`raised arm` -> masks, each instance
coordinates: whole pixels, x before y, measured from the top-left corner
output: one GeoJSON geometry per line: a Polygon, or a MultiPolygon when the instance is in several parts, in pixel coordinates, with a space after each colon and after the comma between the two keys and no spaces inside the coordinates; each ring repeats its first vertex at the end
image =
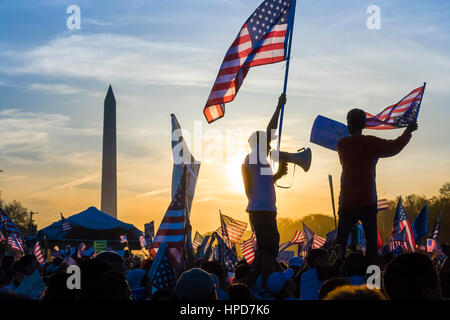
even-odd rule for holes
{"type": "Polygon", "coordinates": [[[393,156],[399,153],[409,142],[411,138],[411,133],[419,128],[416,123],[412,123],[405,130],[402,135],[397,138],[393,140],[379,139],[377,143],[373,146],[375,154],[380,157],[388,157],[393,156]]]}
{"type": "Polygon", "coordinates": [[[286,102],[286,97],[284,93],[280,95],[276,109],[268,125],[266,130],[267,142],[267,146],[266,150],[268,155],[270,150],[271,134],[272,130],[276,130],[278,126],[278,120],[281,109],[281,108],[286,102]]]}

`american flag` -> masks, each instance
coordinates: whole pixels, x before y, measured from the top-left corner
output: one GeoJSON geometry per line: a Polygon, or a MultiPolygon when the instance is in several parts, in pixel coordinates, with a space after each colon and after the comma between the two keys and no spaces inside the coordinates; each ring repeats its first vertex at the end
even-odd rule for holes
{"type": "Polygon", "coordinates": [[[392,236],[390,244],[390,250],[393,251],[400,246],[401,246],[403,250],[405,249],[406,235],[405,229],[404,228],[401,232],[396,234],[392,236]]]}
{"type": "Polygon", "coordinates": [[[13,249],[18,250],[22,252],[24,252],[23,242],[21,239],[17,238],[15,234],[11,234],[13,235],[8,236],[8,242],[9,246],[13,249]]]}
{"type": "Polygon", "coordinates": [[[286,59],[288,41],[293,18],[290,19],[291,14],[295,9],[295,0],[266,0],[256,9],[243,25],[234,41],[225,56],[203,112],[209,124],[210,123],[224,116],[225,110],[224,104],[230,102],[234,99],[248,72],[251,67],[279,62],[286,59]]]}
{"type": "Polygon", "coordinates": [[[303,231],[297,230],[294,235],[291,241],[286,242],[280,245],[279,250],[279,252],[281,252],[286,249],[293,245],[300,244],[302,244],[306,239],[305,234],[303,231]]]}
{"type": "Polygon", "coordinates": [[[128,242],[127,237],[126,235],[120,235],[120,243],[127,243],[128,242]]]}
{"type": "Polygon", "coordinates": [[[234,273],[234,266],[237,262],[238,261],[237,256],[235,250],[229,248],[224,242],[221,238],[218,238],[218,245],[216,246],[218,250],[216,259],[224,266],[227,273],[234,273]]]}
{"type": "Polygon", "coordinates": [[[204,238],[197,230],[196,233],[192,243],[194,249],[197,249],[202,243],[204,239],[204,238]]]}
{"type": "Polygon", "coordinates": [[[62,214],[63,213],[60,213],[61,217],[62,228],[64,232],[66,232],[72,229],[71,225],[70,224],[64,217],[62,214]]]}
{"type": "Polygon", "coordinates": [[[253,233],[250,239],[249,239],[245,241],[241,244],[241,251],[243,256],[248,264],[252,264],[254,260],[257,247],[256,235],[253,233]]]}
{"type": "Polygon", "coordinates": [[[321,237],[316,234],[314,234],[313,242],[312,247],[314,249],[322,247],[325,244],[326,240],[325,238],[321,237]]]}
{"type": "Polygon", "coordinates": [[[441,213],[436,220],[432,231],[429,237],[431,239],[438,240],[439,238],[439,230],[441,217],[441,213]]]}
{"type": "Polygon", "coordinates": [[[407,217],[401,202],[401,198],[400,197],[397,207],[395,215],[393,224],[393,228],[391,236],[391,242],[395,241],[399,241],[398,238],[402,231],[405,231],[405,242],[402,243],[402,247],[405,252],[415,252],[416,248],[413,231],[407,217]]]}
{"type": "Polygon", "coordinates": [[[247,227],[247,223],[236,220],[228,216],[221,214],[220,213],[221,225],[223,230],[222,233],[223,238],[229,239],[232,243],[234,243],[239,244],[244,233],[247,227]]]}
{"type": "Polygon", "coordinates": [[[159,246],[160,250],[159,249],[156,255],[151,268],[149,272],[149,276],[152,282],[152,286],[158,290],[165,289],[171,291],[175,286],[176,282],[175,273],[171,262],[172,258],[170,254],[169,249],[167,245],[169,243],[165,242],[159,246]]]}
{"type": "Polygon", "coordinates": [[[171,260],[174,265],[180,263],[183,256],[185,240],[185,219],[186,197],[186,169],[184,169],[177,189],[159,227],[153,242],[152,241],[151,249],[156,253],[161,243],[167,243],[168,247],[168,254],[171,260]]]}
{"type": "Polygon", "coordinates": [[[33,248],[33,253],[36,257],[38,261],[41,265],[45,264],[45,260],[43,254],[41,246],[39,241],[36,241],[36,242],[33,248]]]}
{"type": "Polygon", "coordinates": [[[233,248],[234,247],[234,243],[229,240],[226,234],[226,231],[224,234],[224,228],[225,227],[221,226],[214,232],[216,236],[220,237],[225,243],[229,248],[233,248]]]}
{"type": "Polygon", "coordinates": [[[377,207],[378,211],[388,210],[387,209],[389,208],[388,201],[385,199],[381,199],[377,201],[377,207]]]}
{"type": "Polygon", "coordinates": [[[23,237],[22,234],[10,217],[0,208],[0,229],[4,232],[6,236],[10,235],[14,235],[19,239],[23,241],[23,237]]]}
{"type": "Polygon", "coordinates": [[[386,108],[381,112],[375,116],[368,113],[366,113],[366,129],[389,129],[405,127],[412,123],[416,122],[425,88],[425,85],[415,89],[397,103],[386,108]]]}

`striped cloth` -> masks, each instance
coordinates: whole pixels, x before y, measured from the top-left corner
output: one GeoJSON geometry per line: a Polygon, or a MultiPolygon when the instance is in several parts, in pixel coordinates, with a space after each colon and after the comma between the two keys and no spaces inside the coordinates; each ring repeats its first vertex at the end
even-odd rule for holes
{"type": "Polygon", "coordinates": [[[388,210],[387,209],[389,208],[388,201],[385,199],[379,199],[377,202],[377,207],[378,211],[388,210]]]}
{"type": "Polygon", "coordinates": [[[186,190],[186,169],[184,169],[178,187],[158,229],[150,250],[151,250],[155,256],[161,243],[167,243],[168,247],[168,255],[173,265],[175,265],[181,262],[183,254],[185,239],[185,226],[186,190]]]}
{"type": "Polygon", "coordinates": [[[33,248],[33,253],[36,257],[38,261],[41,265],[45,264],[45,260],[43,254],[41,246],[39,241],[36,241],[36,242],[33,248]]]}
{"type": "Polygon", "coordinates": [[[224,58],[218,74],[207,101],[203,112],[209,124],[210,123],[224,116],[225,110],[224,104],[230,102],[234,99],[248,72],[251,67],[279,62],[286,59],[287,45],[290,32],[288,26],[288,19],[291,26],[290,14],[295,5],[295,0],[266,0],[256,9],[243,25],[236,38],[227,52],[224,58]]]}
{"type": "Polygon", "coordinates": [[[71,225],[70,224],[64,217],[62,214],[63,213],[60,213],[61,217],[62,229],[65,233],[66,232],[72,229],[71,225]]]}
{"type": "Polygon", "coordinates": [[[316,234],[314,234],[313,242],[312,247],[314,249],[322,247],[325,244],[326,240],[325,238],[321,237],[316,234]]]}
{"type": "Polygon", "coordinates": [[[303,231],[297,230],[294,235],[291,241],[286,242],[280,245],[279,250],[280,253],[293,245],[300,244],[302,244],[306,239],[305,233],[303,231]]]}
{"type": "Polygon", "coordinates": [[[196,233],[192,243],[193,248],[197,250],[197,249],[202,243],[204,239],[204,238],[197,230],[196,233]]]}
{"type": "Polygon", "coordinates": [[[224,228],[221,225],[215,232],[216,235],[222,239],[229,248],[233,248],[234,244],[234,243],[229,240],[227,236],[224,236],[223,231],[224,228]]]}
{"type": "Polygon", "coordinates": [[[241,244],[241,251],[244,258],[248,264],[252,264],[254,260],[257,247],[256,235],[253,232],[252,236],[241,244]]]}
{"type": "Polygon", "coordinates": [[[391,242],[394,242],[394,246],[396,241],[402,241],[402,247],[404,251],[409,252],[416,252],[416,246],[414,236],[412,229],[405,212],[400,197],[397,207],[394,219],[393,227],[391,237],[391,242]],[[404,241],[398,239],[404,237],[404,241]],[[404,232],[404,236],[400,233],[404,232]]]}
{"type": "Polygon", "coordinates": [[[416,122],[425,88],[425,85],[415,89],[397,103],[386,108],[381,112],[375,116],[368,113],[366,113],[366,129],[389,129],[405,127],[412,123],[416,122]]]}
{"type": "Polygon", "coordinates": [[[4,232],[5,236],[10,236],[14,235],[17,239],[20,239],[23,244],[24,239],[22,234],[10,217],[0,208],[0,230],[4,232]]]}
{"type": "Polygon", "coordinates": [[[232,218],[228,216],[221,214],[220,215],[221,221],[221,225],[223,229],[221,234],[223,239],[224,238],[229,239],[230,242],[234,243],[239,244],[244,233],[247,227],[247,223],[245,222],[239,221],[232,218]]]}
{"type": "Polygon", "coordinates": [[[23,241],[19,238],[17,238],[17,236],[13,234],[9,236],[8,237],[8,242],[9,246],[13,249],[18,250],[22,252],[24,252],[23,241]]]}

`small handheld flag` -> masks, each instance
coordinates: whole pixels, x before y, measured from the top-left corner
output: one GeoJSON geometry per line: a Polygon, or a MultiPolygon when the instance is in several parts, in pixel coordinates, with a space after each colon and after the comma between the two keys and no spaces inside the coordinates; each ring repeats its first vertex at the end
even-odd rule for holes
{"type": "Polygon", "coordinates": [[[388,201],[385,199],[379,199],[377,202],[377,210],[380,211],[387,210],[389,208],[388,201]]]}
{"type": "Polygon", "coordinates": [[[45,264],[45,261],[40,243],[41,242],[37,241],[36,242],[33,248],[33,253],[36,257],[38,261],[41,265],[45,264]]]}
{"type": "Polygon", "coordinates": [[[120,243],[127,243],[128,242],[127,237],[126,235],[120,235],[120,243]]]}
{"type": "Polygon", "coordinates": [[[379,130],[406,127],[410,124],[416,122],[421,104],[426,84],[425,82],[424,85],[415,89],[397,103],[386,108],[381,112],[375,116],[368,113],[366,113],[366,129],[377,129],[379,130]]]}
{"type": "Polygon", "coordinates": [[[60,213],[61,217],[62,228],[64,232],[66,232],[72,229],[71,225],[70,224],[64,217],[62,214],[63,213],[60,213]]]}

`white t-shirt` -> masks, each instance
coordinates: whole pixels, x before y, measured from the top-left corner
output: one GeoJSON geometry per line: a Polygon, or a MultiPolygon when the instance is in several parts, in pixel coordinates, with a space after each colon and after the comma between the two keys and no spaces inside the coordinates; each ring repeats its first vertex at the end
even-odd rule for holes
{"type": "Polygon", "coordinates": [[[277,212],[276,204],[276,199],[275,190],[272,171],[270,165],[267,163],[264,164],[257,160],[255,164],[249,164],[249,158],[256,159],[256,157],[251,157],[248,155],[245,159],[244,165],[246,170],[250,171],[252,178],[250,188],[249,203],[248,201],[247,212],[262,211],[270,211],[277,212]]]}

